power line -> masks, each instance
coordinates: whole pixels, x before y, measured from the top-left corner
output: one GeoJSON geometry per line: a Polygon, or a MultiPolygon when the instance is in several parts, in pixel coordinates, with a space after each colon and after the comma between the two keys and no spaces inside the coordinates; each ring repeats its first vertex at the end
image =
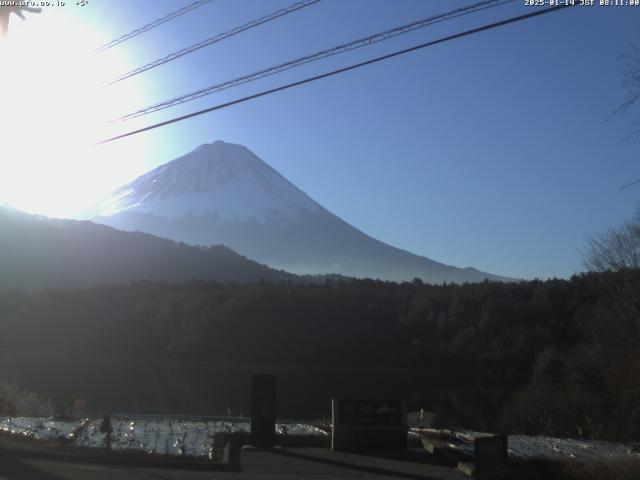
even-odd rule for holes
{"type": "Polygon", "coordinates": [[[473,13],[514,1],[515,0],[485,0],[469,6],[460,8],[438,15],[418,20],[414,22],[327,49],[234,79],[206,87],[202,89],[143,108],[112,120],[112,122],[128,120],[152,113],[203,97],[220,91],[263,78],[312,62],[317,61],[335,55],[360,48],[404,34],[437,23],[473,13]]]}
{"type": "Polygon", "coordinates": [[[438,44],[481,32],[567,8],[578,4],[567,4],[536,11],[489,24],[411,47],[355,64],[301,80],[287,84],[238,99],[217,105],[185,115],[112,137],[96,143],[98,145],[107,143],[184,120],[207,113],[225,108],[271,94],[315,81],[379,62],[408,53],[438,44]]]}
{"type": "Polygon", "coordinates": [[[172,53],[119,76],[108,83],[105,86],[111,85],[144,72],[198,50],[216,43],[250,29],[312,5],[322,0],[305,0],[281,9],[237,27],[204,40],[193,45],[172,53]]]}
{"type": "Polygon", "coordinates": [[[180,16],[190,12],[215,0],[197,0],[191,4],[169,14],[141,27],[119,37],[93,50],[97,53],[102,52],[143,33],[180,16]]]}

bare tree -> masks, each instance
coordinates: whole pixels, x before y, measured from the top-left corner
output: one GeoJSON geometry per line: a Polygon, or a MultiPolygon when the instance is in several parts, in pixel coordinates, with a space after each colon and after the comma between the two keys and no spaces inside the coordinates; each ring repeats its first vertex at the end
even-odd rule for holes
{"type": "Polygon", "coordinates": [[[640,210],[633,219],[617,227],[590,239],[584,262],[588,270],[602,272],[597,278],[599,287],[604,295],[602,306],[598,311],[598,317],[586,326],[588,342],[585,350],[582,354],[582,360],[587,367],[603,373],[604,390],[611,399],[625,399],[617,406],[623,420],[619,424],[629,439],[640,430],[640,385],[637,381],[640,376],[640,210]]]}
{"type": "MultiPolygon", "coordinates": [[[[614,115],[624,113],[640,101],[640,47],[632,44],[628,49],[619,59],[620,63],[619,70],[623,80],[623,85],[627,90],[627,94],[626,99],[613,111],[614,115]]],[[[636,119],[632,125],[634,134],[640,133],[640,119],[636,119]]]]}
{"type": "Polygon", "coordinates": [[[25,19],[24,12],[35,13],[41,13],[41,8],[30,7],[24,6],[0,6],[0,37],[5,36],[8,31],[9,19],[12,12],[24,20],[25,19]]]}
{"type": "MultiPolygon", "coordinates": [[[[619,57],[620,64],[619,70],[623,80],[623,85],[627,90],[627,95],[625,99],[613,112],[612,116],[625,113],[640,102],[640,47],[632,44],[624,54],[619,57]]],[[[631,124],[631,131],[626,138],[628,139],[640,136],[640,118],[636,118],[631,124]]],[[[620,191],[630,186],[640,184],[640,180],[636,180],[620,186],[620,191]]]]}
{"type": "Polygon", "coordinates": [[[618,331],[635,332],[620,343],[632,345],[640,354],[640,282],[638,281],[640,268],[640,210],[633,219],[618,227],[590,239],[588,249],[584,256],[584,264],[590,271],[605,272],[615,272],[615,274],[606,274],[601,277],[604,289],[611,295],[613,311],[618,319],[625,326],[619,325],[618,331]]]}
{"type": "Polygon", "coordinates": [[[632,220],[617,228],[612,229],[602,234],[595,236],[588,240],[588,249],[585,255],[584,263],[587,268],[592,271],[618,271],[628,269],[640,269],[640,212],[638,212],[632,220]]]}

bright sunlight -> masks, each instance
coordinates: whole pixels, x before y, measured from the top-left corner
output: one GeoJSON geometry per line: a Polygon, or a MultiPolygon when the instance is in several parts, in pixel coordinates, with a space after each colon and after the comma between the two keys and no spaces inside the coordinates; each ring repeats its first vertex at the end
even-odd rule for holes
{"type": "MultiPolygon", "coordinates": [[[[0,41],[0,90],[2,97],[0,111],[0,202],[28,211],[53,216],[68,216],[78,214],[95,200],[95,195],[109,188],[113,182],[126,177],[128,163],[119,158],[114,150],[90,146],[110,133],[107,120],[138,98],[136,88],[114,90],[101,88],[105,81],[129,67],[119,53],[96,54],[92,51],[102,40],[79,15],[65,8],[50,8],[37,15],[29,14],[24,22],[14,15],[10,20],[9,35],[0,41]]],[[[134,153],[143,155],[144,145],[144,139],[134,145],[134,153]]]]}

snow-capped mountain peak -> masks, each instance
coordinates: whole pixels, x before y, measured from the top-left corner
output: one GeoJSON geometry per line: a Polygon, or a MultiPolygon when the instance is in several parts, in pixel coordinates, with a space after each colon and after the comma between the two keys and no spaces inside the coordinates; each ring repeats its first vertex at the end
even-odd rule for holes
{"type": "Polygon", "coordinates": [[[219,221],[255,221],[266,223],[283,220],[291,217],[297,218],[301,212],[319,212],[323,208],[244,146],[218,140],[210,144],[203,144],[189,153],[155,169],[116,190],[98,206],[97,213],[104,216],[125,212],[147,213],[171,219],[189,215],[213,214],[219,221]]]}
{"type": "Polygon", "coordinates": [[[124,230],[140,231],[186,243],[204,245],[224,244],[241,254],[275,268],[301,274],[338,274],[394,280],[410,280],[416,277],[433,282],[462,282],[502,278],[470,268],[461,269],[398,249],[370,237],[322,207],[245,147],[220,141],[198,147],[189,153],[151,171],[117,190],[99,206],[92,220],[124,230]]]}

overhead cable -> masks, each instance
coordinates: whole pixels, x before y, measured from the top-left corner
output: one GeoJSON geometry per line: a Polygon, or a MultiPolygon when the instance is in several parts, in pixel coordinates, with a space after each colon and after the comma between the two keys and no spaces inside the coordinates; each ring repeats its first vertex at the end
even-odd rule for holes
{"type": "Polygon", "coordinates": [[[123,74],[108,82],[105,86],[111,85],[162,65],[203,48],[211,45],[238,34],[281,17],[317,3],[322,0],[305,0],[291,5],[254,20],[225,32],[221,33],[190,46],[177,51],[123,74]]]}
{"type": "Polygon", "coordinates": [[[197,0],[191,4],[157,19],[150,23],[136,29],[113,40],[93,50],[97,53],[102,52],[156,27],[171,20],[190,12],[215,0],[197,0]]]}
{"type": "Polygon", "coordinates": [[[569,3],[536,11],[478,27],[394,52],[355,64],[277,87],[231,101],[220,104],[201,110],[177,117],[142,128],[124,133],[98,142],[94,145],[104,144],[191,118],[214,111],[222,109],[305,84],[379,62],[408,53],[449,41],[517,22],[561,10],[575,5],[569,3]]]}
{"type": "Polygon", "coordinates": [[[214,93],[269,76],[312,62],[386,40],[437,23],[473,13],[515,1],[513,0],[485,0],[478,3],[419,20],[379,33],[327,49],[243,76],[206,87],[135,111],[112,120],[112,122],[128,120],[152,113],[203,97],[214,93]]]}

